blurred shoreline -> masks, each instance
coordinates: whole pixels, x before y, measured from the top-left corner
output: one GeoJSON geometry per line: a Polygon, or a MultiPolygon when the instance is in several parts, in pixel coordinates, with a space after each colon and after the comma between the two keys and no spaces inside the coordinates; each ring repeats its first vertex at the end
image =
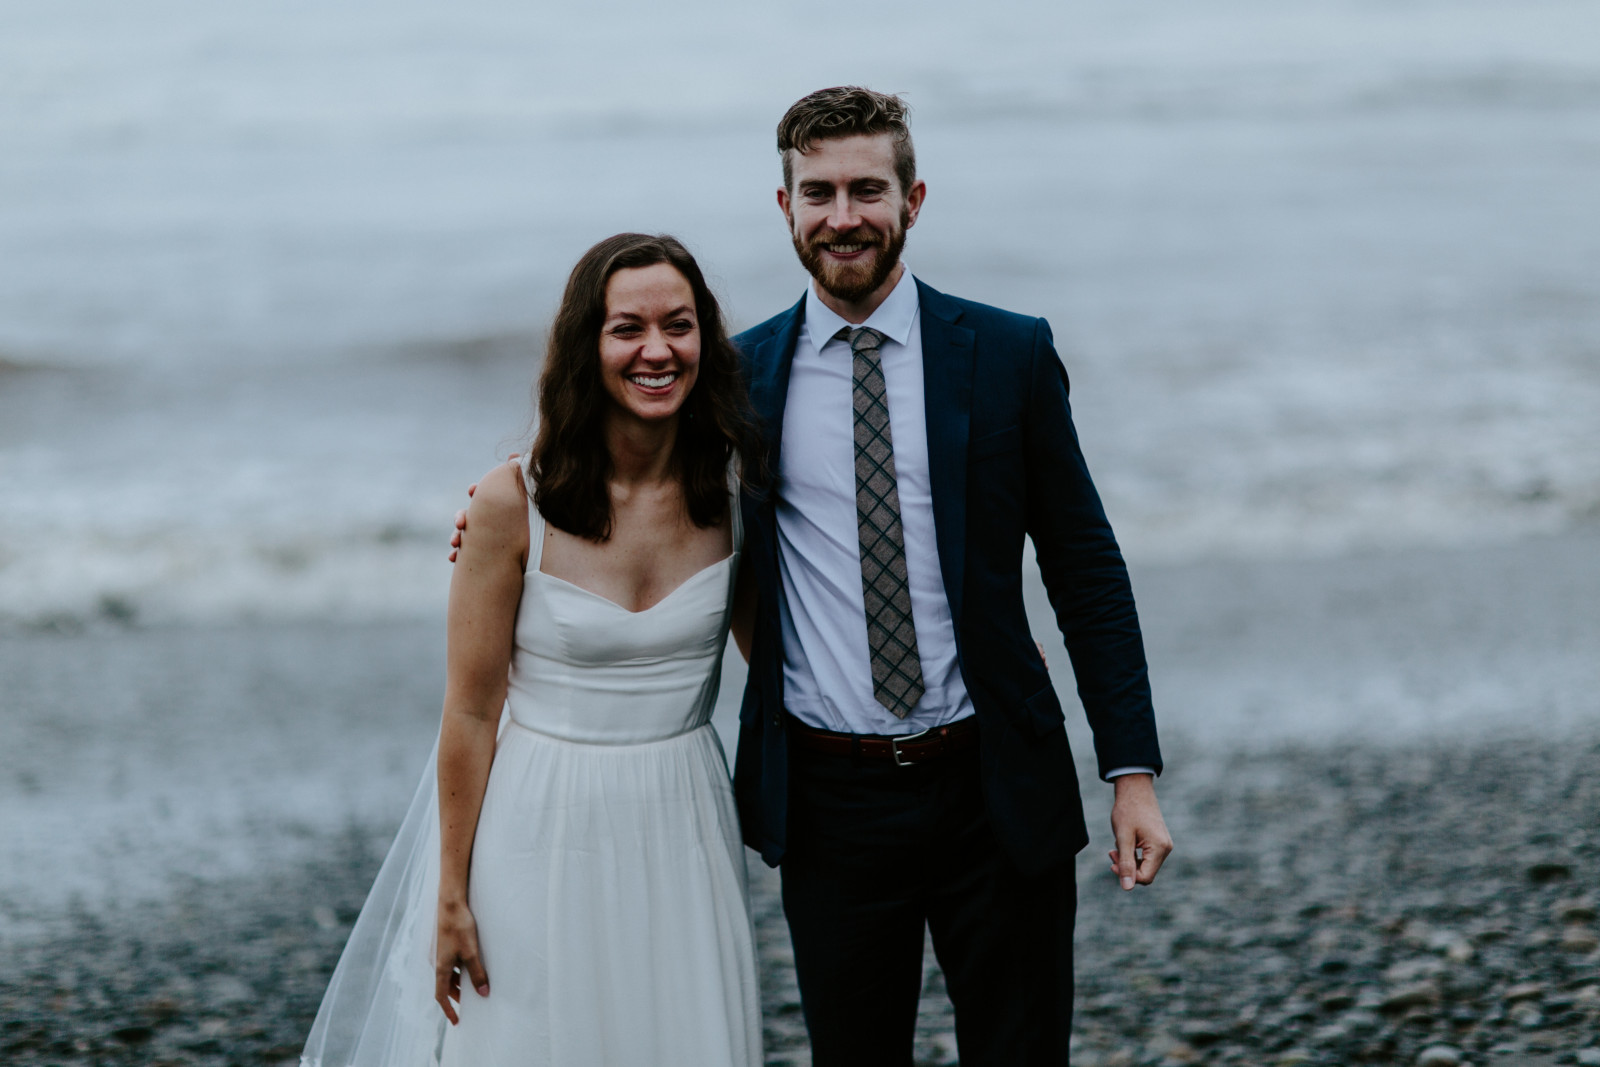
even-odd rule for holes
{"type": "MultiPolygon", "coordinates": [[[[270,623],[167,627],[106,620],[72,633],[10,629],[0,643],[0,681],[7,712],[0,720],[0,941],[77,908],[91,911],[167,896],[177,879],[241,877],[307,858],[312,843],[357,826],[380,842],[411,796],[437,724],[444,675],[442,623],[270,623]]],[[[1494,546],[1302,560],[1229,561],[1133,568],[1166,758],[1180,780],[1211,773],[1218,761],[1288,746],[1408,745],[1469,736],[1545,739],[1578,735],[1600,724],[1600,529],[1494,546]]],[[[1024,589],[1032,630],[1044,643],[1066,706],[1076,708],[1069,665],[1039,580],[1030,576],[1024,589]]],[[[731,754],[744,666],[730,646],[715,721],[731,754]]],[[[1068,734],[1081,760],[1093,751],[1082,714],[1068,711],[1068,734]]]]}

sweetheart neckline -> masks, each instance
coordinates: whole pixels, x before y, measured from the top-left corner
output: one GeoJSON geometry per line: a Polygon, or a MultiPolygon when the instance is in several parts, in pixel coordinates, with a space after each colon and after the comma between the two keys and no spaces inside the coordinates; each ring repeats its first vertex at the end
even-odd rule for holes
{"type": "Polygon", "coordinates": [[[629,609],[608,597],[571,581],[535,568],[531,573],[554,581],[604,603],[628,615],[639,616],[649,613],[664,604],[687,586],[714,569],[733,560],[738,552],[732,553],[702,568],[681,582],[659,600],[645,608],[637,610],[629,609]]]}

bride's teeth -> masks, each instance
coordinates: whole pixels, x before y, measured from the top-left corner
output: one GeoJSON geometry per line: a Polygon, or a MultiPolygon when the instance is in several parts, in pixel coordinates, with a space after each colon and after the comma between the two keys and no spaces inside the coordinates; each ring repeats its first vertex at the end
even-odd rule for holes
{"type": "Polygon", "coordinates": [[[661,388],[667,386],[677,377],[673,374],[657,376],[633,375],[630,379],[647,388],[661,388]]]}

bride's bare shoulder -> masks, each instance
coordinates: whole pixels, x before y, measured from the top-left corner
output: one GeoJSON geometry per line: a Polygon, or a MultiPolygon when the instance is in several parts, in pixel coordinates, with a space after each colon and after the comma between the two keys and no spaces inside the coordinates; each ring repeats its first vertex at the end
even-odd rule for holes
{"type": "Polygon", "coordinates": [[[519,532],[524,540],[527,535],[527,493],[521,468],[514,460],[496,466],[480,479],[467,513],[468,524],[474,533],[482,532],[490,534],[511,535],[519,532]]]}

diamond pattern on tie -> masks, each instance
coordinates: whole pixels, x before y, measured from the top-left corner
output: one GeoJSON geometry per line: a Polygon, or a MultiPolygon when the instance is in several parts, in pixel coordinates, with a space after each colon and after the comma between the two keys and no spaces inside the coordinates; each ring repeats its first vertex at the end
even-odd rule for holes
{"type": "Polygon", "coordinates": [[[915,706],[925,691],[912,613],[885,384],[879,354],[884,335],[873,329],[844,327],[837,336],[848,340],[853,352],[855,461],[858,523],[863,587],[874,698],[897,717],[904,718],[915,706]]]}

